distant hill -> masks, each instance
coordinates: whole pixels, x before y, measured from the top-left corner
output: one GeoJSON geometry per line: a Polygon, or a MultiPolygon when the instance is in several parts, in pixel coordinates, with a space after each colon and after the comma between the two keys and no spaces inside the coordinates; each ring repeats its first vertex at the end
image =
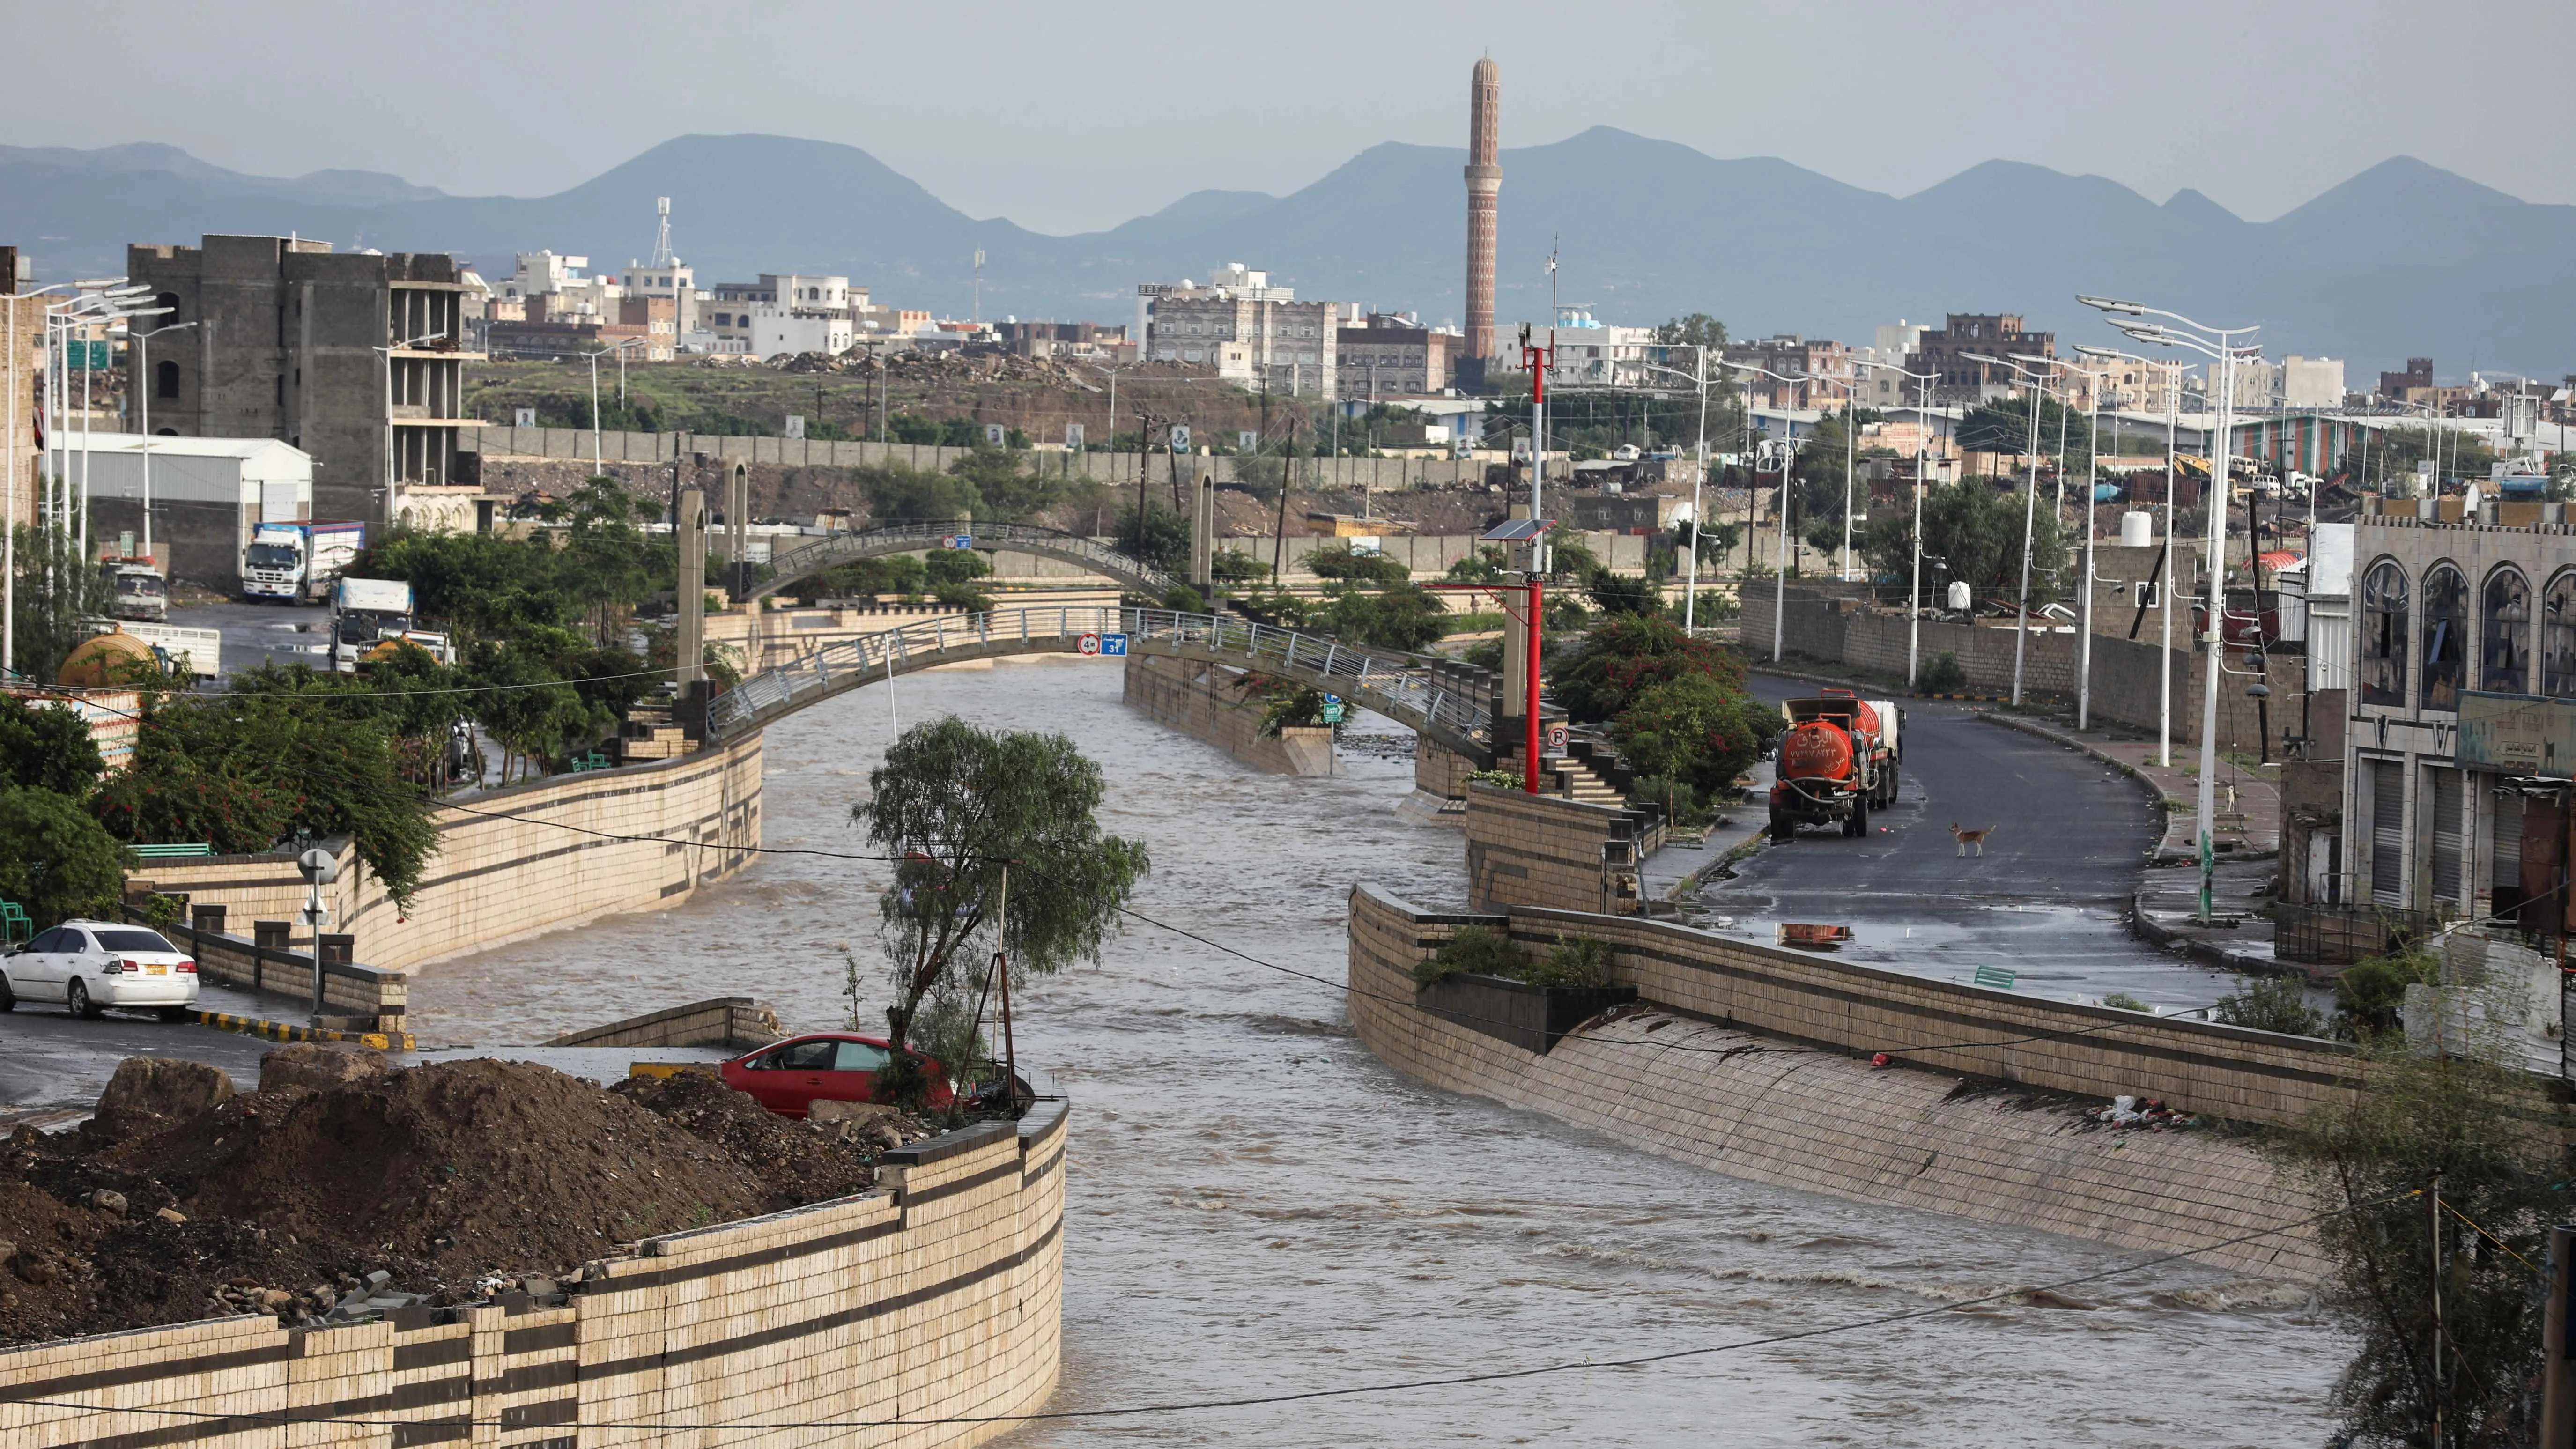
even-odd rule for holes
{"type": "MultiPolygon", "coordinates": [[[[1647,322],[1698,309],[1723,317],[1739,336],[1787,330],[1859,341],[1898,317],[1937,324],[1944,311],[2021,311],[2034,326],[2103,339],[2074,292],[2134,295],[2213,322],[2261,322],[2267,352],[2345,357],[2354,385],[2409,355],[2434,355],[2446,379],[2475,367],[2555,378],[2576,365],[2576,207],[2529,204],[2407,157],[2389,159],[2270,223],[2248,223],[2191,190],[2158,204],[2110,180],[1991,160],[1903,199],[1846,185],[1774,158],[1723,160],[1674,144],[1598,127],[1558,142],[1505,151],[1497,319],[1507,327],[1548,315],[1544,255],[1560,250],[1562,299],[1616,321],[1647,322]]],[[[887,301],[960,313],[969,305],[972,252],[983,249],[985,314],[1128,321],[1136,282],[1203,275],[1226,260],[1264,268],[1302,293],[1457,319],[1463,266],[1463,150],[1389,143],[1371,148],[1294,194],[1204,190],[1105,232],[1057,237],[965,215],[857,147],[751,134],[678,137],[570,190],[541,198],[455,197],[378,173],[335,171],[282,180],[226,171],[164,144],[78,150],[0,147],[0,238],[26,247],[47,279],[117,271],[128,241],[192,241],[205,232],[297,233],[348,247],[453,251],[493,273],[508,270],[512,252],[555,248],[615,271],[650,248],[656,195],[673,197],[675,244],[706,282],[790,269],[848,274],[887,301]]]]}

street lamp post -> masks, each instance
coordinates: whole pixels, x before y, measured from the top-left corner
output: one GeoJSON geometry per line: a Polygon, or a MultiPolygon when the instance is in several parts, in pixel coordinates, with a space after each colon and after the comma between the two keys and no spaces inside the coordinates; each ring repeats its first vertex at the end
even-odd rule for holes
{"type": "Polygon", "coordinates": [[[2160,362],[2114,349],[2080,345],[2075,350],[2081,355],[2104,359],[2117,358],[2172,372],[2167,388],[2169,407],[2163,555],[2158,572],[2162,582],[2157,592],[2160,621],[2160,695],[2158,745],[2158,767],[2171,767],[2172,599],[2175,588],[2174,492],[2180,392],[2185,365],[2177,362],[2160,362]]]}
{"type": "MultiPolygon", "coordinates": [[[[628,338],[615,343],[611,346],[582,354],[589,360],[591,388],[594,477],[601,475],[604,469],[601,441],[598,371],[599,358],[613,353],[619,355],[622,380],[623,350],[644,340],[628,338]]],[[[391,428],[388,424],[388,509],[391,505],[392,474],[391,428]]],[[[390,408],[390,352],[388,352],[388,396],[390,408]]],[[[414,343],[404,343],[397,346],[410,346],[414,343]]],[[[425,338],[413,342],[429,340],[425,338]]]]}
{"type": "Polygon", "coordinates": [[[1913,496],[1912,560],[1909,587],[1909,627],[1907,685],[1912,690],[1916,681],[1919,650],[1920,600],[1923,507],[1925,499],[1925,438],[1930,384],[1940,376],[1937,372],[1916,373],[1893,364],[1859,360],[1857,367],[1893,371],[1918,383],[1918,411],[1913,496]]]}
{"type": "MultiPolygon", "coordinates": [[[[2098,418],[2101,377],[2091,370],[2073,367],[2053,359],[2034,359],[2018,353],[2015,358],[2052,362],[2064,371],[2082,373],[2087,379],[2088,421],[2088,471],[2084,504],[2085,534],[2081,573],[2083,593],[2080,609],[2078,660],[2078,704],[2077,729],[2089,729],[2089,676],[2091,651],[2093,599],[2096,586],[2095,515],[2098,472],[2098,418]]],[[[2065,409],[2061,407],[2060,466],[2058,497],[2061,509],[2065,466],[2065,409]]]]}
{"type": "Polygon", "coordinates": [[[2231,458],[2233,417],[2234,362],[2241,348],[2229,339],[2259,330],[2254,326],[2216,329],[2175,313],[2130,302],[2079,295],[2077,300],[2117,318],[2165,317],[2186,331],[2162,324],[2113,322],[2126,336],[2156,345],[2197,351],[2217,362],[2219,376],[2215,441],[2211,461],[2212,494],[2206,511],[2209,529],[2209,595],[2203,641],[2205,648],[2200,768],[2197,795],[2198,850],[2201,874],[2198,917],[2204,924],[2211,919],[2215,853],[2214,840],[2217,704],[2223,665],[2224,559],[2226,517],[2232,484],[2231,458]]]}
{"type": "Polygon", "coordinates": [[[2036,472],[2039,455],[2039,397],[2056,395],[2030,370],[2004,358],[1961,353],[1968,360],[2003,366],[2021,376],[2033,390],[2023,545],[2016,615],[2016,632],[2011,703],[2018,706],[2022,701],[2030,585],[2035,527],[2036,472]]]}
{"type": "MultiPolygon", "coordinates": [[[[0,433],[0,459],[5,459],[5,473],[0,475],[0,488],[5,488],[5,501],[0,501],[0,679],[14,678],[15,512],[19,482],[18,454],[20,378],[24,354],[18,338],[18,300],[60,290],[72,283],[55,284],[7,298],[5,339],[7,387],[4,433],[0,433]]],[[[46,318],[44,365],[51,374],[50,318],[46,318]]],[[[36,516],[34,488],[30,488],[30,518],[36,516]]]]}
{"type": "MultiPolygon", "coordinates": [[[[1779,540],[1775,555],[1775,594],[1773,663],[1781,662],[1784,652],[1785,584],[1788,544],[1789,470],[1796,457],[1792,439],[1784,437],[1781,467],[1781,487],[1777,505],[1779,540]]],[[[1725,365],[1785,382],[1795,383],[1809,380],[1806,374],[1785,375],[1745,363],[1730,363],[1725,365]]],[[[1746,381],[1746,418],[1749,431],[1752,415],[1750,377],[1746,381]]],[[[1748,513],[1752,489],[1748,486],[1748,513]]],[[[1748,527],[1748,547],[1752,535],[1748,527]]],[[[1758,460],[1754,472],[1758,475],[1758,460]]]]}
{"type": "Polygon", "coordinates": [[[142,440],[141,451],[142,523],[143,551],[145,558],[153,558],[151,473],[152,435],[148,406],[155,387],[147,351],[149,340],[164,333],[190,329],[199,325],[195,320],[130,334],[138,350],[136,385],[139,396],[139,415],[142,440]]]}
{"type": "Polygon", "coordinates": [[[1708,350],[1705,344],[1691,344],[1697,352],[1697,364],[1694,373],[1684,374],[1667,367],[1640,363],[1646,370],[1662,372],[1693,381],[1698,396],[1697,472],[1694,478],[1688,557],[1685,562],[1685,633],[1695,630],[1696,561],[1700,546],[1700,518],[1708,461],[1707,430],[1708,391],[1708,350]]]}

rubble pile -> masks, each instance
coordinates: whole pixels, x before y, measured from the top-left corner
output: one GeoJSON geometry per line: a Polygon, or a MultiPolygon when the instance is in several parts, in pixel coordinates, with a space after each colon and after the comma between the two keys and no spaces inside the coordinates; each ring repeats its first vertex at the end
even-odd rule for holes
{"type": "Polygon", "coordinates": [[[2200,1124],[2195,1116],[2168,1108],[2161,1099],[2142,1099],[2128,1094],[2114,1097],[2110,1105],[2086,1112],[2088,1120],[2118,1130],[2176,1131],[2194,1128],[2200,1124]]]}
{"type": "Polygon", "coordinates": [[[127,1061],[90,1121],[59,1135],[22,1127],[0,1147],[0,1343],[23,1342],[250,1312],[273,1313],[285,1324],[349,1320],[411,1305],[465,1302],[511,1288],[544,1295],[590,1260],[652,1235],[772,1212],[867,1190],[884,1149],[931,1133],[928,1124],[887,1114],[861,1131],[781,1120],[703,1072],[623,1083],[614,1092],[540,1066],[489,1060],[447,1061],[388,1072],[373,1054],[301,1045],[270,1053],[259,1092],[242,1094],[216,1069],[151,1057],[127,1061]]]}

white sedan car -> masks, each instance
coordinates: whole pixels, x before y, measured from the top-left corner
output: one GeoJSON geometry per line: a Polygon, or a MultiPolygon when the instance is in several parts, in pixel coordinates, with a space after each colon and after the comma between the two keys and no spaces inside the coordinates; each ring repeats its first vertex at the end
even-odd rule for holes
{"type": "Polygon", "coordinates": [[[198,998],[197,963],[154,929],[78,918],[38,935],[15,953],[0,959],[0,1011],[12,1010],[19,1001],[59,1003],[76,1016],[96,1018],[109,1008],[156,1010],[166,1022],[184,1020],[198,998]]]}

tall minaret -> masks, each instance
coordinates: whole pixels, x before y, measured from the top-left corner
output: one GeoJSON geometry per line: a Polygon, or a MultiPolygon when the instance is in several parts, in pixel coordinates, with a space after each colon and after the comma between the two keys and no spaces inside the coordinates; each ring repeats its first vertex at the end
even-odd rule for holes
{"type": "Polygon", "coordinates": [[[1479,60],[1472,71],[1469,162],[1464,171],[1467,188],[1467,270],[1465,296],[1465,354],[1459,380],[1464,387],[1482,388],[1486,361],[1495,356],[1494,311],[1498,201],[1501,173],[1498,157],[1500,83],[1498,66],[1488,57],[1479,60]]]}

